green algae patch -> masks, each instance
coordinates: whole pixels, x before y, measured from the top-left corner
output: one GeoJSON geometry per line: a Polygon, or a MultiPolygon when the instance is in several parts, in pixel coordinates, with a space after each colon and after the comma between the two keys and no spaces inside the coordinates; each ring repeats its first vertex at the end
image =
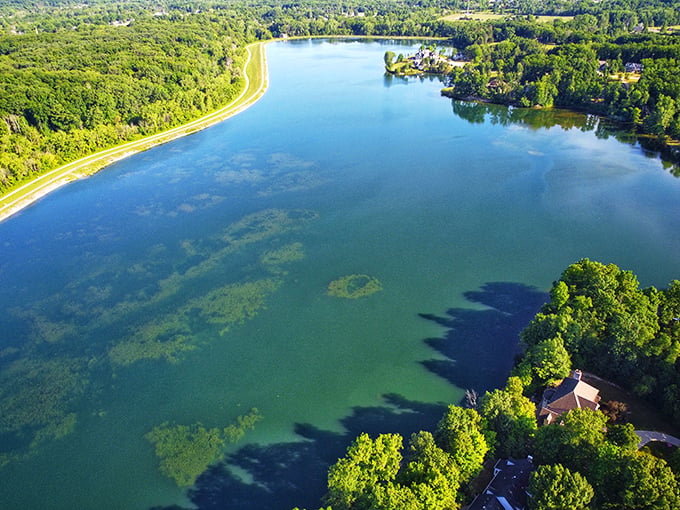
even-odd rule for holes
{"type": "Polygon", "coordinates": [[[281,279],[268,278],[254,281],[226,285],[213,290],[202,296],[193,299],[175,311],[136,328],[130,337],[117,343],[109,349],[108,356],[111,363],[120,366],[127,366],[142,360],[164,360],[171,363],[178,362],[181,354],[196,349],[195,329],[207,324],[221,326],[220,335],[224,335],[232,325],[242,323],[255,317],[259,311],[265,307],[266,299],[282,285],[281,279]]]}
{"type": "Polygon", "coordinates": [[[273,183],[256,194],[261,197],[268,197],[279,194],[285,193],[306,191],[323,184],[325,182],[316,173],[309,171],[302,171],[298,172],[291,172],[275,178],[273,183]]]}
{"type": "MultiPolygon", "coordinates": [[[[300,208],[280,209],[269,208],[228,220],[210,237],[185,240],[176,246],[154,245],[129,263],[122,263],[119,256],[101,257],[83,256],[77,260],[82,272],[65,286],[28,306],[10,308],[11,319],[19,325],[25,339],[21,347],[9,346],[0,349],[0,466],[35,455],[48,441],[60,439],[74,431],[81,416],[77,410],[92,379],[106,376],[119,377],[143,363],[180,363],[195,351],[266,309],[267,301],[285,282],[287,264],[304,259],[303,244],[295,242],[296,234],[319,216],[317,212],[300,208]],[[225,278],[225,267],[232,267],[231,258],[243,263],[243,268],[225,278]],[[111,332],[117,332],[118,338],[110,338],[111,332]]],[[[225,438],[242,435],[241,429],[233,427],[220,432],[225,438]]],[[[196,196],[208,204],[212,197],[196,196]]]]}
{"type": "Polygon", "coordinates": [[[66,415],[65,409],[74,395],[79,393],[84,385],[78,361],[66,358],[43,361],[27,359],[18,360],[2,373],[0,389],[0,432],[20,431],[27,427],[40,429],[62,421],[66,415]]]}
{"type": "Polygon", "coordinates": [[[317,212],[306,210],[297,210],[267,209],[246,216],[226,228],[222,235],[222,240],[234,247],[238,247],[256,242],[300,228],[305,223],[319,217],[317,212]]]}
{"type": "Polygon", "coordinates": [[[203,277],[213,271],[218,271],[225,258],[249,246],[299,230],[306,224],[318,218],[319,214],[315,211],[300,209],[285,210],[272,208],[252,213],[229,225],[218,235],[205,240],[183,241],[181,245],[187,255],[187,260],[194,259],[200,259],[182,271],[177,270],[157,282],[158,289],[156,293],[148,299],[148,303],[155,303],[175,295],[179,292],[187,281],[203,277]]]}
{"type": "Polygon", "coordinates": [[[196,349],[195,345],[190,343],[189,329],[184,323],[181,317],[172,314],[167,316],[162,320],[157,320],[147,323],[136,329],[130,338],[117,343],[108,352],[109,359],[114,365],[127,366],[142,360],[155,360],[162,359],[173,364],[179,360],[178,354],[196,349]]]}
{"type": "Polygon", "coordinates": [[[235,422],[224,429],[214,428],[208,429],[200,423],[189,425],[172,425],[166,422],[154,428],[144,436],[154,445],[155,452],[160,461],[160,471],[166,476],[173,479],[180,487],[192,486],[200,474],[206,470],[209,465],[217,461],[222,454],[227,443],[235,442],[241,439],[247,430],[254,428],[256,422],[263,418],[257,409],[253,408],[248,414],[237,418],[235,422]]]}
{"type": "Polygon", "coordinates": [[[232,324],[241,323],[254,317],[264,306],[266,298],[280,287],[282,280],[274,279],[264,279],[256,281],[227,285],[210,292],[204,296],[192,300],[180,310],[180,314],[188,318],[194,312],[206,323],[223,326],[220,334],[226,333],[232,324]]]}
{"type": "Polygon", "coordinates": [[[68,435],[74,431],[77,420],[77,415],[74,413],[66,414],[61,421],[56,420],[41,429],[35,434],[30,446],[31,450],[33,450],[39,446],[41,442],[53,439],[60,439],[68,435]]]}
{"type": "Polygon", "coordinates": [[[82,362],[68,358],[60,358],[44,361],[23,358],[10,364],[0,375],[0,435],[20,437],[25,440],[24,446],[17,450],[0,452],[4,460],[0,463],[4,464],[9,460],[31,454],[45,440],[62,438],[73,431],[76,421],[76,415],[68,411],[73,401],[81,395],[87,382],[82,375],[82,362]]]}
{"type": "Polygon", "coordinates": [[[260,258],[260,262],[271,272],[277,274],[286,274],[286,271],[280,268],[282,265],[294,262],[299,261],[305,258],[305,254],[301,243],[295,242],[274,250],[266,251],[260,258]]]}
{"type": "Polygon", "coordinates": [[[253,430],[257,422],[261,421],[263,417],[259,410],[257,408],[253,408],[248,414],[237,417],[235,422],[224,428],[223,433],[227,441],[231,443],[238,442],[245,435],[248,430],[253,430]]]}
{"type": "Polygon", "coordinates": [[[178,355],[181,353],[194,350],[196,347],[188,342],[189,338],[184,336],[180,336],[168,341],[163,341],[153,338],[146,338],[142,337],[120,342],[111,348],[108,353],[110,361],[115,365],[126,366],[142,360],[155,360],[162,359],[171,363],[175,363],[179,360],[178,355]]]}
{"type": "Polygon", "coordinates": [[[40,342],[55,343],[60,341],[66,336],[75,332],[77,328],[72,324],[67,322],[51,321],[43,314],[34,309],[22,309],[14,308],[9,311],[15,316],[28,322],[31,329],[31,340],[35,342],[40,342]]]}
{"type": "Polygon", "coordinates": [[[200,474],[212,463],[216,461],[225,444],[220,430],[215,428],[207,429],[199,423],[191,425],[172,425],[165,423],[154,428],[145,436],[154,446],[156,455],[160,460],[160,471],[166,476],[173,479],[179,487],[191,486],[200,474]]]}
{"type": "Polygon", "coordinates": [[[349,299],[356,299],[367,296],[382,290],[382,286],[380,282],[377,278],[363,274],[354,274],[352,275],[344,276],[329,283],[327,292],[330,296],[349,299]]]}

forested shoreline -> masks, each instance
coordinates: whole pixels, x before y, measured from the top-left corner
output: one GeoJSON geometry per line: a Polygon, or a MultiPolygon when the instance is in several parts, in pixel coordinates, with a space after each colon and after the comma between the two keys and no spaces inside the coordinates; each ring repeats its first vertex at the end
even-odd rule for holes
{"type": "Polygon", "coordinates": [[[0,110],[4,122],[0,122],[0,190],[7,190],[17,183],[90,153],[185,123],[226,104],[240,93],[243,87],[241,72],[245,58],[244,39],[229,23],[208,23],[200,15],[176,22],[161,19],[140,19],[132,26],[109,27],[105,25],[93,25],[86,29],[3,37],[0,53],[0,79],[5,92],[0,97],[0,110]]]}
{"type": "Polygon", "coordinates": [[[630,29],[630,24],[612,24],[610,13],[605,10],[596,16],[588,14],[580,15],[565,23],[541,24],[527,20],[512,20],[477,26],[477,32],[457,34],[453,39],[460,47],[470,64],[453,70],[444,93],[455,98],[473,97],[497,103],[526,107],[561,107],[600,115],[629,124],[642,133],[652,135],[663,143],[680,138],[680,111],[676,102],[680,96],[680,84],[677,78],[680,74],[680,38],[676,32],[663,28],[656,32],[647,31],[639,22],[630,29]]]}
{"type": "Polygon", "coordinates": [[[434,431],[415,432],[406,443],[400,434],[380,434],[374,439],[362,433],[328,472],[327,510],[348,510],[369,509],[452,510],[467,504],[484,488],[475,481],[497,458],[525,458],[530,454],[535,470],[528,479],[529,510],[612,509],[672,509],[680,507],[680,450],[639,449],[634,423],[625,422],[622,402],[610,402],[604,411],[578,407],[561,415],[553,424],[538,426],[537,403],[544,388],[556,385],[576,367],[583,367],[617,382],[633,394],[647,398],[679,426],[678,402],[680,339],[680,280],[671,281],[667,289],[641,288],[635,275],[616,266],[583,259],[569,266],[551,288],[550,299],[520,335],[524,350],[504,388],[495,389],[479,397],[470,389],[464,405],[450,405],[434,431]]]}

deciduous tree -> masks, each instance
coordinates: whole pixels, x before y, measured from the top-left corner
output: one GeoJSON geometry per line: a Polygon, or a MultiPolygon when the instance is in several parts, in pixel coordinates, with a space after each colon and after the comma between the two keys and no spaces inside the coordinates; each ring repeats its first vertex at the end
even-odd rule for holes
{"type": "Polygon", "coordinates": [[[533,510],[578,510],[585,509],[594,497],[594,489],[579,472],[570,470],[560,464],[539,466],[536,471],[531,474],[528,489],[530,496],[528,500],[528,509],[533,510]]]}

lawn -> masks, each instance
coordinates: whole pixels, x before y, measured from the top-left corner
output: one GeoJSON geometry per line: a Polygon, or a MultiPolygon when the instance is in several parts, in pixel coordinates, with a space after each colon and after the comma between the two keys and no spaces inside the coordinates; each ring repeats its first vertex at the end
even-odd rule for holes
{"type": "Polygon", "coordinates": [[[584,381],[600,390],[601,399],[601,403],[608,401],[617,401],[627,403],[630,414],[627,421],[633,424],[637,430],[649,430],[663,432],[676,436],[680,436],[680,430],[674,426],[659,412],[648,402],[637,397],[618,386],[603,379],[598,378],[592,374],[584,373],[583,378],[584,381]]]}
{"type": "MultiPolygon", "coordinates": [[[[468,21],[472,20],[477,21],[491,21],[514,17],[514,14],[499,14],[488,12],[471,12],[467,13],[463,12],[447,15],[440,19],[446,21],[468,21]]],[[[545,23],[551,23],[556,20],[569,21],[573,19],[573,16],[544,16],[540,15],[533,18],[538,22],[545,23]]]]}

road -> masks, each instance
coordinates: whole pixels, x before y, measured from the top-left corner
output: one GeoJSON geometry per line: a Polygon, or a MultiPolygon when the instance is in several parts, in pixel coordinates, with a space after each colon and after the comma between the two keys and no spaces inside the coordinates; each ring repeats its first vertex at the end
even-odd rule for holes
{"type": "Polygon", "coordinates": [[[654,441],[664,442],[676,446],[680,446],[680,439],[670,435],[664,433],[652,431],[636,430],[635,433],[640,437],[640,441],[638,444],[638,448],[641,448],[648,443],[654,441]]]}

